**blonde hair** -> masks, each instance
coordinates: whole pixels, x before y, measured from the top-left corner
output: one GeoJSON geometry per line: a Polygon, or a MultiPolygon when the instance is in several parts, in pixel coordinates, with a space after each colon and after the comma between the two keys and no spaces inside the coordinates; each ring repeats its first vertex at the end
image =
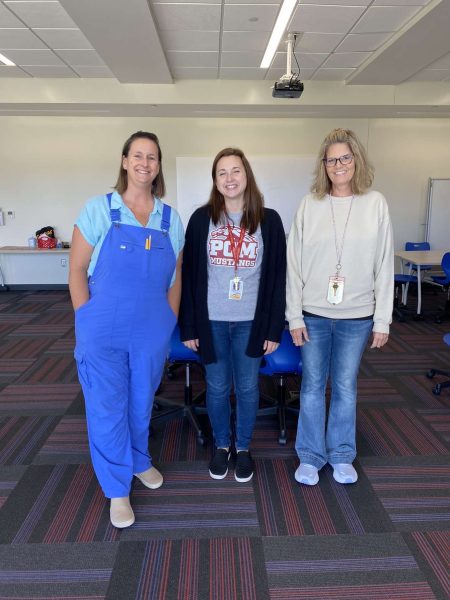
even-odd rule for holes
{"type": "Polygon", "coordinates": [[[311,187],[311,191],[316,197],[321,198],[330,193],[332,185],[327,173],[323,159],[327,157],[327,151],[331,145],[339,143],[344,143],[348,145],[353,156],[355,167],[355,172],[351,182],[352,190],[354,194],[364,194],[372,184],[374,175],[374,169],[369,160],[365,149],[353,131],[338,128],[333,130],[325,137],[320,148],[316,162],[313,182],[311,187]]]}

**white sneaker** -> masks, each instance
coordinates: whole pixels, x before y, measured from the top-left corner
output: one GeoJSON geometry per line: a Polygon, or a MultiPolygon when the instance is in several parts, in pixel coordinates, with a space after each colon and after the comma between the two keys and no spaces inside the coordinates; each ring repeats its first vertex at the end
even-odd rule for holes
{"type": "Polygon", "coordinates": [[[295,479],[300,483],[307,485],[312,486],[317,484],[319,480],[318,469],[311,465],[305,463],[301,463],[297,469],[295,473],[295,479]]]}
{"type": "Polygon", "coordinates": [[[333,476],[335,480],[339,483],[344,484],[352,484],[356,482],[358,478],[358,475],[352,464],[340,463],[342,464],[332,464],[333,472],[333,476]]]}
{"type": "Polygon", "coordinates": [[[131,526],[135,521],[135,516],[130,504],[129,497],[121,497],[117,498],[111,498],[110,511],[110,519],[113,526],[117,528],[125,528],[131,526]]]}
{"type": "Polygon", "coordinates": [[[143,484],[145,486],[150,489],[156,489],[160,487],[163,483],[163,475],[153,466],[143,472],[139,473],[135,473],[134,476],[138,478],[143,484]]]}

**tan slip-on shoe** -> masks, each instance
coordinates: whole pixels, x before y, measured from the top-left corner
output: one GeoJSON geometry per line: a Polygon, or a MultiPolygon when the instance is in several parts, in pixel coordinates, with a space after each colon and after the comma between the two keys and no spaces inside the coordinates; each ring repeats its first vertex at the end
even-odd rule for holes
{"type": "Polygon", "coordinates": [[[137,473],[133,474],[143,483],[143,485],[150,489],[156,489],[160,487],[163,483],[163,475],[154,467],[152,467],[141,473],[137,473]]]}
{"type": "Polygon", "coordinates": [[[111,498],[110,511],[110,519],[113,526],[117,528],[125,528],[131,526],[135,522],[135,518],[134,513],[131,507],[129,497],[120,497],[118,498],[111,498]]]}

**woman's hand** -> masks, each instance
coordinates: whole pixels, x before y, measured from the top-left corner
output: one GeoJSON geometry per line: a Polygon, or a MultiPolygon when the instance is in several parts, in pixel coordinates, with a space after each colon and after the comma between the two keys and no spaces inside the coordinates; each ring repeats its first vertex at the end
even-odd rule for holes
{"type": "Polygon", "coordinates": [[[297,328],[297,329],[290,330],[291,335],[295,346],[302,346],[307,342],[309,342],[309,338],[306,326],[301,328],[297,328]]]}
{"type": "Polygon", "coordinates": [[[389,334],[384,333],[374,332],[373,335],[373,339],[372,344],[370,348],[380,348],[384,346],[387,342],[389,338],[389,334]]]}
{"type": "Polygon", "coordinates": [[[183,343],[185,346],[193,351],[197,352],[199,347],[199,339],[192,339],[194,340],[189,340],[183,341],[183,343]]]}
{"type": "Polygon", "coordinates": [[[264,351],[264,355],[267,355],[275,351],[279,347],[279,343],[268,340],[265,340],[263,347],[264,351]]]}

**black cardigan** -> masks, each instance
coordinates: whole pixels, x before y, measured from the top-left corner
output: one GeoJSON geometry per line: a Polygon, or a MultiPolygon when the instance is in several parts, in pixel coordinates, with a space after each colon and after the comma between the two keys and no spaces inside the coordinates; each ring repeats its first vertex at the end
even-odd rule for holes
{"type": "MultiPolygon", "coordinates": [[[[179,320],[182,341],[199,339],[199,352],[205,364],[216,362],[216,357],[212,337],[207,304],[207,287],[208,283],[207,264],[207,239],[209,230],[210,216],[209,206],[202,206],[193,213],[188,224],[183,255],[182,280],[182,293],[179,320]]],[[[261,230],[264,247],[256,309],[246,354],[252,357],[258,357],[264,354],[263,344],[265,340],[279,342],[285,325],[286,281],[286,240],[281,218],[275,210],[265,207],[261,230]]]]}

